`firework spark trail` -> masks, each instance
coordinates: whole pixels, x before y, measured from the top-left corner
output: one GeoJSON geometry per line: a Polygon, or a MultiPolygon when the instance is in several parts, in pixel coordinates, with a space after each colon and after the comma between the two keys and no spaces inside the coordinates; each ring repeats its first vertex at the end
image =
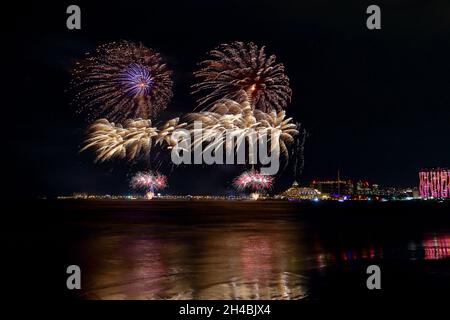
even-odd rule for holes
{"type": "Polygon", "coordinates": [[[149,156],[151,149],[153,145],[166,145],[168,149],[175,143],[171,138],[171,134],[174,130],[184,127],[185,123],[180,124],[178,117],[168,121],[158,128],[152,126],[151,120],[145,120],[141,119],[133,120],[129,119],[125,121],[123,126],[120,124],[116,124],[105,119],[98,120],[91,125],[88,130],[88,136],[80,152],[90,149],[94,150],[96,154],[95,162],[102,162],[116,158],[132,160],[142,155],[149,156]]]}
{"type": "MultiPolygon", "coordinates": [[[[194,148],[206,142],[209,143],[204,151],[212,148],[217,149],[222,147],[226,142],[226,133],[231,131],[236,138],[236,150],[241,144],[250,143],[256,144],[263,136],[257,136],[255,140],[248,139],[252,131],[267,133],[269,137],[268,141],[272,143],[272,148],[273,151],[278,147],[282,154],[288,159],[288,150],[287,145],[294,141],[293,136],[298,134],[295,124],[291,122],[293,118],[285,118],[285,111],[278,112],[272,111],[268,113],[258,110],[252,110],[249,102],[245,101],[241,103],[229,100],[223,100],[207,111],[192,113],[188,116],[188,124],[187,128],[191,131],[194,138],[192,144],[194,148]],[[201,129],[196,129],[194,125],[195,120],[202,123],[201,129]],[[273,144],[272,137],[279,133],[279,137],[273,144]]],[[[225,147],[230,148],[227,144],[225,147]]]]}
{"type": "Polygon", "coordinates": [[[224,147],[228,151],[233,151],[227,143],[226,135],[230,133],[236,138],[234,148],[236,150],[246,143],[255,145],[264,136],[256,136],[256,139],[249,139],[252,131],[267,133],[268,138],[267,142],[271,144],[272,150],[279,149],[282,155],[289,159],[287,145],[294,141],[294,137],[298,132],[291,118],[285,118],[285,111],[265,113],[259,110],[252,110],[248,102],[238,103],[234,101],[228,100],[216,104],[210,111],[198,112],[187,115],[186,122],[180,123],[179,118],[171,119],[159,127],[152,127],[151,120],[126,120],[123,126],[104,119],[98,120],[88,128],[88,136],[81,151],[92,149],[97,153],[96,162],[102,162],[115,158],[132,160],[141,155],[149,156],[152,145],[165,145],[169,150],[178,143],[172,136],[174,131],[181,128],[187,128],[193,138],[190,146],[190,150],[206,144],[203,152],[224,147]],[[201,123],[201,128],[197,129],[194,122],[201,123]],[[272,141],[274,136],[278,136],[278,140],[272,141]]]}
{"type": "Polygon", "coordinates": [[[134,189],[141,190],[148,192],[154,192],[163,189],[167,187],[167,180],[166,176],[150,171],[145,172],[139,172],[133,176],[130,182],[130,186],[134,189]]]}
{"type": "Polygon", "coordinates": [[[304,156],[304,150],[306,139],[308,135],[308,134],[304,128],[300,130],[301,126],[301,124],[297,122],[296,125],[298,130],[300,131],[299,134],[296,138],[296,141],[295,146],[293,150],[294,162],[293,168],[294,174],[294,179],[298,181],[299,180],[304,168],[305,161],[304,156]]]}
{"type": "Polygon", "coordinates": [[[264,191],[271,188],[274,178],[269,175],[264,175],[254,170],[250,170],[252,171],[247,171],[236,177],[233,183],[235,187],[239,190],[248,190],[258,192],[264,191]]]}
{"type": "Polygon", "coordinates": [[[206,92],[208,93],[198,100],[199,106],[208,108],[222,99],[229,99],[237,101],[248,100],[253,109],[259,109],[266,112],[274,110],[280,111],[285,108],[290,101],[292,92],[289,86],[289,79],[285,74],[284,64],[276,63],[276,55],[266,56],[265,46],[259,47],[251,42],[245,43],[236,41],[229,44],[223,44],[208,53],[210,58],[200,63],[200,70],[194,72],[194,76],[199,79],[199,83],[192,85],[193,93],[206,92]]]}
{"type": "Polygon", "coordinates": [[[172,89],[173,83],[171,79],[172,72],[167,67],[159,54],[153,50],[142,45],[124,41],[109,43],[98,47],[93,54],[78,62],[72,72],[73,77],[72,84],[72,89],[75,93],[74,102],[80,107],[80,111],[87,111],[93,119],[103,116],[112,121],[122,121],[129,118],[142,118],[147,119],[156,115],[167,106],[172,97],[172,89]]]}

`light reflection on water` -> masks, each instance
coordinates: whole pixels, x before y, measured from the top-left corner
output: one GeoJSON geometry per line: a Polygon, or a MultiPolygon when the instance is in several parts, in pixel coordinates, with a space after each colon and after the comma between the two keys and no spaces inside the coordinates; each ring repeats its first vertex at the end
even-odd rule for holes
{"type": "Polygon", "coordinates": [[[309,296],[309,271],[314,270],[324,270],[328,267],[354,261],[382,259],[427,260],[450,258],[450,233],[424,233],[421,239],[397,239],[387,246],[385,242],[364,233],[353,236],[346,230],[336,232],[337,236],[328,238],[329,229],[323,230],[300,221],[293,221],[280,216],[273,219],[227,221],[223,219],[186,225],[158,220],[132,223],[104,224],[91,234],[79,241],[77,253],[72,254],[81,260],[84,277],[84,289],[81,297],[87,299],[302,299],[309,296]]]}
{"type": "Polygon", "coordinates": [[[450,258],[450,235],[444,235],[427,235],[421,243],[411,243],[410,248],[412,252],[412,259],[437,260],[443,259],[450,258]]]}
{"type": "MultiPolygon", "coordinates": [[[[140,233],[123,235],[102,235],[84,243],[84,255],[95,258],[87,265],[89,278],[85,298],[94,299],[248,299],[301,299],[307,295],[306,278],[299,272],[305,268],[294,251],[301,249],[294,235],[275,231],[279,227],[265,225],[266,233],[252,233],[245,231],[248,225],[238,225],[232,230],[215,229],[189,230],[161,234],[156,237],[140,233]],[[189,237],[193,242],[184,241],[189,237]],[[204,235],[198,237],[191,233],[204,235]]],[[[254,228],[262,226],[255,223],[254,228]]]]}

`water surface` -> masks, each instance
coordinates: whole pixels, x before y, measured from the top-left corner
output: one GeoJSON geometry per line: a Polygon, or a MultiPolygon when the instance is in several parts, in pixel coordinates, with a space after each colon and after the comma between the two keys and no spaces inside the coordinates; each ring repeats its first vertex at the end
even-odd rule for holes
{"type": "Polygon", "coordinates": [[[83,273],[83,289],[76,297],[84,299],[296,299],[319,300],[339,295],[357,296],[367,291],[365,269],[372,264],[380,265],[385,273],[383,289],[389,294],[405,292],[412,289],[423,295],[423,290],[441,290],[440,286],[449,285],[450,235],[448,205],[407,203],[387,204],[309,204],[269,201],[152,201],[91,201],[60,204],[64,231],[62,238],[66,249],[65,259],[81,266],[83,273]]]}

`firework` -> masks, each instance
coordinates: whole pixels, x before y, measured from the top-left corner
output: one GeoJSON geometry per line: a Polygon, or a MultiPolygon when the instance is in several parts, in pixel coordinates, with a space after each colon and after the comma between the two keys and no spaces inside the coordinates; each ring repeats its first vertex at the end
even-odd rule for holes
{"type": "Polygon", "coordinates": [[[189,123],[187,127],[190,129],[194,137],[193,146],[195,148],[204,143],[212,140],[206,148],[221,148],[226,142],[226,133],[232,132],[236,139],[236,149],[240,144],[251,143],[258,143],[259,140],[250,140],[246,138],[250,136],[250,131],[263,132],[271,135],[272,150],[278,148],[287,160],[289,155],[287,145],[294,141],[293,136],[298,135],[297,126],[292,122],[292,118],[286,118],[284,111],[277,112],[273,111],[267,113],[260,110],[252,110],[249,101],[244,101],[240,103],[230,100],[223,100],[207,111],[192,113],[188,116],[189,123]],[[196,120],[202,123],[201,129],[196,129],[193,124],[196,120]],[[272,137],[278,136],[278,139],[273,140],[272,137]],[[278,135],[273,134],[278,132],[278,135]]]}
{"type": "Polygon", "coordinates": [[[85,59],[77,63],[73,71],[73,88],[76,93],[74,101],[80,106],[80,111],[87,111],[92,117],[97,118],[101,115],[113,121],[121,121],[128,118],[148,118],[156,115],[165,108],[172,97],[172,86],[171,73],[157,52],[140,44],[124,41],[117,43],[109,43],[98,47],[92,55],[88,55],[85,59]]]}
{"type": "Polygon", "coordinates": [[[276,112],[274,111],[267,113],[257,110],[255,112],[255,118],[259,124],[258,128],[261,130],[265,130],[271,132],[275,132],[279,133],[279,139],[275,140],[274,146],[278,145],[283,155],[288,159],[288,151],[287,144],[291,144],[294,140],[293,136],[297,135],[298,133],[296,124],[292,123],[292,118],[286,118],[285,111],[276,112]]]}
{"type": "Polygon", "coordinates": [[[152,126],[151,120],[147,120],[139,119],[135,120],[129,119],[125,121],[123,126],[120,124],[116,124],[105,119],[98,120],[91,125],[88,130],[88,136],[80,152],[90,149],[94,150],[96,154],[95,162],[102,162],[116,158],[132,160],[140,156],[149,156],[152,146],[157,145],[165,145],[168,149],[175,143],[171,138],[171,134],[174,130],[184,127],[184,123],[180,124],[178,117],[168,121],[158,128],[152,126]]]}
{"type": "Polygon", "coordinates": [[[223,44],[208,53],[210,58],[200,63],[200,70],[194,73],[195,77],[199,79],[199,83],[193,85],[193,93],[204,92],[208,94],[198,100],[199,106],[208,107],[222,99],[229,99],[239,101],[246,100],[250,101],[252,109],[259,109],[266,112],[273,110],[279,111],[285,108],[291,99],[291,90],[289,86],[289,78],[285,75],[284,65],[280,63],[276,63],[276,55],[267,56],[265,52],[265,46],[259,47],[253,43],[234,42],[230,44],[223,44]]]}
{"type": "Polygon", "coordinates": [[[143,190],[147,192],[154,193],[155,191],[163,189],[167,187],[167,180],[166,176],[150,171],[145,172],[139,172],[134,176],[132,178],[130,182],[130,186],[134,189],[143,190]]]}
{"type": "Polygon", "coordinates": [[[294,149],[293,148],[294,162],[293,169],[294,179],[298,181],[299,180],[304,168],[304,148],[306,139],[308,134],[307,133],[305,129],[299,130],[301,126],[301,124],[300,123],[296,123],[297,130],[301,131],[300,132],[296,139],[296,141],[294,149]]]}
{"type": "Polygon", "coordinates": [[[273,150],[278,149],[287,160],[289,158],[288,145],[294,141],[294,136],[299,133],[291,118],[285,118],[285,111],[265,113],[259,110],[252,110],[247,100],[241,103],[229,100],[224,100],[217,104],[209,111],[188,114],[185,122],[180,123],[179,118],[172,119],[157,127],[153,127],[151,120],[138,119],[134,120],[128,119],[123,124],[116,124],[105,119],[98,120],[89,127],[88,134],[81,151],[92,149],[97,155],[95,161],[102,162],[116,158],[133,160],[141,156],[148,156],[153,146],[158,145],[170,150],[178,143],[172,136],[174,131],[181,128],[187,128],[193,137],[190,147],[192,151],[200,145],[206,145],[202,152],[224,147],[229,151],[229,147],[226,143],[226,135],[231,134],[237,139],[234,146],[236,150],[244,144],[257,144],[263,136],[257,136],[257,139],[249,139],[252,131],[267,133],[270,142],[273,150]],[[195,128],[195,122],[201,123],[201,128],[195,128]]]}
{"type": "Polygon", "coordinates": [[[264,175],[254,170],[250,170],[252,171],[247,171],[243,173],[236,178],[233,183],[235,187],[239,190],[248,190],[258,192],[264,191],[271,188],[273,181],[273,177],[268,175],[264,175]]]}

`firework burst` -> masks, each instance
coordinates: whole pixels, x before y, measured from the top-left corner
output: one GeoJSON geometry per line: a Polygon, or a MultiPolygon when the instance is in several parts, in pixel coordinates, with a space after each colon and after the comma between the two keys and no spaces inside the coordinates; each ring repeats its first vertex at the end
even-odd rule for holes
{"type": "Polygon", "coordinates": [[[208,107],[222,99],[229,99],[239,101],[243,99],[250,101],[252,109],[259,109],[266,112],[273,110],[279,111],[285,108],[291,99],[291,90],[289,86],[289,78],[285,75],[284,65],[280,63],[276,63],[276,55],[267,56],[265,52],[265,46],[259,47],[253,43],[234,42],[230,44],[223,44],[208,53],[210,58],[200,63],[200,70],[194,73],[195,77],[199,79],[199,83],[193,85],[193,93],[204,92],[209,93],[198,100],[199,106],[208,107]]]}
{"type": "Polygon", "coordinates": [[[159,112],[165,108],[172,97],[172,89],[173,83],[171,79],[172,72],[168,70],[159,53],[140,44],[124,41],[117,43],[109,43],[98,47],[92,55],[88,55],[84,60],[78,62],[72,72],[73,78],[72,87],[75,92],[74,102],[80,106],[80,111],[87,111],[94,119],[103,116],[113,121],[122,121],[128,118],[148,118],[156,116],[159,112]]]}
{"type": "Polygon", "coordinates": [[[161,145],[171,148],[175,142],[171,139],[171,134],[174,130],[184,127],[185,123],[180,124],[177,117],[166,122],[160,127],[152,127],[151,120],[136,119],[136,120],[129,119],[125,121],[123,125],[110,122],[106,119],[99,119],[90,126],[88,130],[88,135],[80,152],[90,149],[94,150],[96,154],[95,162],[102,162],[116,158],[132,161],[140,156],[149,156],[152,146],[161,145]]]}
{"type": "Polygon", "coordinates": [[[188,127],[194,136],[193,147],[195,148],[204,143],[209,142],[207,147],[204,150],[221,148],[226,142],[226,133],[231,131],[236,138],[236,149],[240,144],[251,143],[257,144],[259,140],[252,140],[248,139],[251,131],[264,132],[270,135],[270,141],[272,145],[272,150],[279,149],[282,155],[288,160],[289,154],[287,145],[294,141],[294,136],[298,134],[297,126],[292,122],[292,118],[287,118],[284,111],[277,112],[273,111],[267,113],[260,110],[252,110],[249,101],[244,101],[240,103],[230,100],[223,100],[207,111],[192,113],[188,116],[188,127]],[[196,129],[193,124],[196,121],[203,123],[201,129],[196,129]],[[279,138],[274,140],[275,135],[279,138]]]}
{"type": "Polygon", "coordinates": [[[155,191],[163,189],[167,187],[167,180],[166,176],[150,171],[140,172],[133,176],[130,182],[130,186],[134,189],[139,190],[144,190],[145,192],[149,192],[154,193],[155,191]]]}
{"type": "Polygon", "coordinates": [[[285,159],[289,159],[288,145],[294,141],[294,136],[298,134],[297,126],[293,123],[291,118],[285,118],[285,111],[265,113],[259,110],[252,110],[248,102],[238,103],[229,99],[216,104],[211,110],[189,114],[181,124],[179,118],[174,118],[157,127],[153,127],[151,120],[135,119],[137,120],[127,119],[123,125],[103,119],[98,120],[91,125],[88,130],[88,135],[80,151],[93,150],[96,154],[95,162],[102,162],[116,158],[132,161],[141,156],[149,156],[152,147],[156,145],[161,146],[166,149],[171,149],[177,144],[172,135],[177,129],[185,128],[189,130],[193,138],[190,147],[192,151],[201,144],[207,144],[203,151],[224,147],[229,148],[226,144],[226,134],[231,132],[236,138],[235,149],[239,148],[241,144],[250,143],[256,144],[259,140],[252,140],[248,139],[252,130],[266,132],[268,133],[272,148],[279,149],[285,159]],[[200,122],[202,125],[200,129],[195,128],[194,122],[200,122]],[[272,134],[277,133],[278,138],[274,141],[272,134]]]}
{"type": "Polygon", "coordinates": [[[272,186],[274,178],[268,175],[264,175],[254,170],[250,170],[252,171],[247,171],[243,173],[236,178],[233,183],[235,187],[239,190],[248,190],[254,192],[261,192],[270,189],[272,186]]]}

